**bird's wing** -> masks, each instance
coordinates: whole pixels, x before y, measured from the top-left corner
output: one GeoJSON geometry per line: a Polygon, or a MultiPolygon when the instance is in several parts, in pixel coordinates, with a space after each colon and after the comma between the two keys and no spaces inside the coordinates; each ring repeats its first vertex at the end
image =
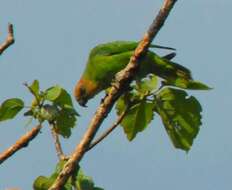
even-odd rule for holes
{"type": "MultiPolygon", "coordinates": [[[[97,45],[96,47],[91,50],[90,57],[95,57],[93,56],[100,55],[109,56],[119,54],[121,53],[135,50],[138,45],[138,42],[132,41],[115,41],[107,43],[97,45]]],[[[174,48],[163,46],[151,44],[150,46],[151,48],[155,48],[171,50],[175,50],[174,48]]]]}
{"type": "Polygon", "coordinates": [[[90,57],[93,57],[97,55],[102,55],[107,56],[114,55],[129,51],[133,50],[137,47],[138,43],[139,42],[127,41],[113,41],[115,42],[111,42],[97,45],[96,47],[91,50],[90,57]]]}

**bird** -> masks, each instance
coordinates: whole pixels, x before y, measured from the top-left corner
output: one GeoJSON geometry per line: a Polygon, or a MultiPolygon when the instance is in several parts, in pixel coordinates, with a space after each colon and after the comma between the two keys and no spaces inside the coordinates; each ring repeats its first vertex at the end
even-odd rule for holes
{"type": "MultiPolygon", "coordinates": [[[[116,73],[125,68],[139,43],[135,41],[114,41],[112,42],[100,44],[93,48],[90,52],[86,66],[83,73],[81,77],[75,86],[74,91],[74,96],[77,101],[80,105],[85,107],[88,101],[101,91],[106,89],[110,87],[112,81],[116,73]]],[[[144,58],[141,60],[139,69],[136,78],[140,79],[144,78],[149,74],[153,74],[165,80],[169,84],[181,88],[187,88],[189,81],[192,81],[192,77],[191,73],[189,69],[179,64],[169,61],[176,55],[174,52],[162,57],[158,55],[154,52],[149,49],[152,48],[158,48],[172,50],[176,50],[173,48],[151,44],[144,58]]]]}

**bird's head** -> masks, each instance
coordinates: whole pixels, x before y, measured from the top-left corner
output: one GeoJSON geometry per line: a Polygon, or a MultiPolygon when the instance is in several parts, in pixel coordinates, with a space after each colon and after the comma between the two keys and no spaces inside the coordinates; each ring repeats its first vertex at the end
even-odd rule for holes
{"type": "Polygon", "coordinates": [[[85,79],[80,79],[76,85],[74,90],[74,94],[75,98],[79,104],[80,105],[84,107],[86,107],[86,104],[90,98],[91,99],[97,92],[97,86],[93,81],[85,79]]]}

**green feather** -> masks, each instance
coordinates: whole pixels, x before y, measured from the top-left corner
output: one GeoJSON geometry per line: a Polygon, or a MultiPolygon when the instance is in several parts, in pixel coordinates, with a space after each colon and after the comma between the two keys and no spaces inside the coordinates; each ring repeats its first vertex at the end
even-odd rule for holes
{"type": "MultiPolygon", "coordinates": [[[[129,62],[131,56],[133,55],[134,51],[138,44],[138,42],[120,41],[116,41],[108,43],[104,44],[101,44],[92,49],[87,64],[86,68],[83,75],[83,78],[93,80],[101,84],[101,87],[104,88],[108,87],[116,73],[124,68],[129,62]]],[[[179,77],[186,79],[191,79],[191,75],[190,71],[186,68],[178,64],[171,62],[164,58],[160,57],[152,51],[148,51],[147,55],[141,63],[141,66],[139,74],[140,77],[144,77],[150,73],[156,74],[158,76],[167,80],[173,81],[179,77]],[[178,75],[178,71],[180,72],[178,75]]],[[[156,45],[151,45],[151,47],[157,47],[156,45]]],[[[164,46],[157,46],[162,47],[164,46]]]]}
{"type": "MultiPolygon", "coordinates": [[[[99,92],[109,87],[116,73],[123,69],[129,62],[131,56],[133,55],[134,51],[138,44],[138,42],[128,41],[116,41],[112,42],[98,45],[91,50],[88,61],[80,82],[76,85],[75,92],[76,99],[79,101],[86,102],[95,95],[99,92]],[[91,84],[91,88],[82,81],[90,81],[92,85],[91,84]]],[[[165,80],[166,84],[174,86],[181,88],[188,88],[189,84],[192,80],[191,72],[185,67],[173,62],[169,60],[175,56],[175,53],[169,54],[167,56],[161,57],[149,50],[143,60],[141,60],[139,71],[137,77],[141,78],[145,77],[149,74],[152,73],[165,80]]],[[[155,48],[174,49],[167,47],[154,45],[150,45],[151,48],[155,48]]]]}

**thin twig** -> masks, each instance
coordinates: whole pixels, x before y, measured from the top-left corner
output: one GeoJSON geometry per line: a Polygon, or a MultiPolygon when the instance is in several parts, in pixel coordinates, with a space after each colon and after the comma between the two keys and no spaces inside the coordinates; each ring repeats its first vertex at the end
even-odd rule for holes
{"type": "Polygon", "coordinates": [[[8,35],[5,41],[1,44],[0,45],[0,55],[11,45],[15,42],[14,35],[13,25],[9,23],[8,26],[8,35]]]}
{"type": "Polygon", "coordinates": [[[40,131],[40,130],[42,127],[42,125],[38,125],[24,135],[19,139],[16,142],[16,143],[1,153],[0,154],[0,164],[1,164],[7,159],[19,150],[23,148],[28,146],[28,143],[36,137],[40,131]]]}
{"type": "Polygon", "coordinates": [[[54,127],[51,125],[51,133],[53,137],[56,150],[58,158],[60,159],[58,160],[65,160],[66,158],[66,157],[63,152],[59,138],[59,137],[54,127]]]}
{"type": "Polygon", "coordinates": [[[108,129],[100,136],[92,143],[91,144],[88,148],[87,151],[91,150],[93,148],[99,143],[113,131],[122,121],[127,113],[127,112],[129,109],[129,107],[127,107],[119,116],[113,125],[108,129]]]}
{"type": "Polygon", "coordinates": [[[111,110],[115,102],[129,85],[135,76],[139,66],[139,62],[146,54],[147,50],[153,39],[157,34],[163,25],[171,10],[177,0],[165,0],[163,5],[158,14],[156,18],[153,22],[136,49],[133,56],[131,58],[129,63],[126,68],[121,71],[116,75],[116,79],[112,86],[110,91],[105,97],[103,101],[100,105],[92,119],[86,132],[66,163],[53,184],[48,190],[60,190],[72,174],[78,164],[88,149],[90,144],[103,121],[111,110]]]}

